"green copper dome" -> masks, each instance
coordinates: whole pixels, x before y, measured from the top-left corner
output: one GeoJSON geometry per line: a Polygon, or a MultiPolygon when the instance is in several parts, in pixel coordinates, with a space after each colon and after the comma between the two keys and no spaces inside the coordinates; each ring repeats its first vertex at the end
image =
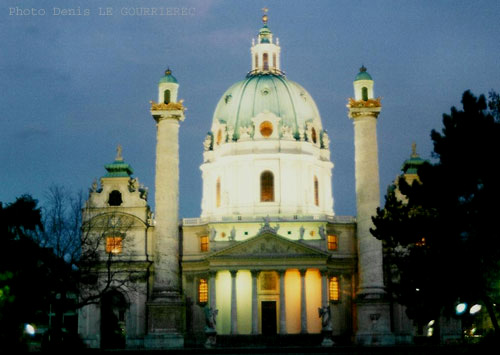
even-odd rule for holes
{"type": "Polygon", "coordinates": [[[363,80],[373,80],[370,74],[365,70],[367,70],[363,65],[360,69],[360,71],[356,76],[354,81],[363,80]]]}
{"type": "Polygon", "coordinates": [[[286,126],[291,128],[295,136],[301,129],[305,129],[307,122],[314,122],[317,127],[321,129],[321,121],[317,107],[311,96],[303,87],[281,75],[268,73],[249,76],[245,79],[234,84],[223,94],[216,107],[213,118],[213,127],[218,123],[225,123],[228,129],[234,130],[233,140],[239,139],[239,127],[252,127],[252,118],[263,112],[268,111],[281,118],[280,127],[286,126]]]}
{"type": "Polygon", "coordinates": [[[161,78],[160,77],[159,83],[178,83],[176,78],[172,75],[170,69],[168,69],[165,71],[165,75],[161,78]]]}

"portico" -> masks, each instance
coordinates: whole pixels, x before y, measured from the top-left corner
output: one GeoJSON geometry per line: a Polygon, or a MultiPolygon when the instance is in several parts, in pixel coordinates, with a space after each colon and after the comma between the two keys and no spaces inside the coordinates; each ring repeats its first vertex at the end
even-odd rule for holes
{"type": "Polygon", "coordinates": [[[339,301],[339,288],[338,281],[343,271],[333,265],[329,259],[330,254],[297,241],[292,241],[271,232],[267,232],[210,254],[202,263],[183,262],[184,275],[192,275],[191,298],[200,300],[200,283],[208,284],[208,306],[218,310],[217,323],[217,334],[304,334],[321,332],[321,320],[318,314],[318,308],[329,304],[331,296],[339,301]],[[329,295],[329,282],[336,282],[335,295],[329,295]]]}

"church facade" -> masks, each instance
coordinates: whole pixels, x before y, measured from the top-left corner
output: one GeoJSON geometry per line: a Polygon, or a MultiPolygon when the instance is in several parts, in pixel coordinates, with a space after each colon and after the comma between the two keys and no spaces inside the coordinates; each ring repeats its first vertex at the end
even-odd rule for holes
{"type": "Polygon", "coordinates": [[[370,235],[371,217],[380,203],[376,125],[382,102],[374,96],[373,79],[363,66],[354,81],[354,97],[348,101],[348,115],[354,126],[357,217],[335,216],[332,190],[332,163],[330,157],[330,138],[323,128],[319,111],[312,97],[301,85],[288,79],[281,69],[281,47],[268,26],[267,15],[263,15],[263,25],[251,47],[251,68],[244,79],[230,86],[217,103],[210,129],[203,143],[201,217],[178,219],[179,182],[178,135],[184,116],[183,101],[178,99],[179,82],[168,69],[158,84],[158,102],[151,102],[151,113],[157,126],[155,205],[155,215],[147,204],[147,190],[132,175],[132,168],[124,161],[120,150],[115,161],[105,166],[108,173],[92,187],[84,215],[84,229],[100,229],[103,255],[112,255],[117,266],[136,272],[133,284],[126,282],[106,300],[82,309],[79,316],[79,333],[90,347],[102,347],[120,339],[122,345],[131,348],[163,348],[184,346],[188,341],[213,345],[215,335],[260,335],[323,334],[326,339],[346,339],[365,346],[411,341],[411,325],[401,308],[388,303],[384,288],[381,243],[370,235]],[[115,220],[114,229],[107,229],[94,220],[115,220]]]}

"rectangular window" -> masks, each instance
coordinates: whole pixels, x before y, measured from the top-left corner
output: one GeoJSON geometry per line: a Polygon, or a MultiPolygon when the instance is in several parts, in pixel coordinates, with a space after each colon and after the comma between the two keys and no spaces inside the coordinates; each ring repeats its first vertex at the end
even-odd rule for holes
{"type": "Polygon", "coordinates": [[[106,253],[118,254],[122,253],[122,237],[107,237],[106,240],[106,253]]]}
{"type": "Polygon", "coordinates": [[[338,239],[336,235],[328,235],[327,243],[328,245],[328,250],[337,250],[338,248],[338,239]]]}
{"type": "Polygon", "coordinates": [[[205,252],[207,252],[209,249],[209,240],[208,236],[201,236],[200,239],[200,251],[205,252]]]}
{"type": "Polygon", "coordinates": [[[206,279],[200,279],[198,285],[198,302],[200,303],[204,303],[208,302],[208,284],[206,279]]]}
{"type": "Polygon", "coordinates": [[[339,293],[340,295],[339,288],[339,282],[337,277],[331,277],[329,281],[329,300],[332,301],[339,301],[339,293]]]}

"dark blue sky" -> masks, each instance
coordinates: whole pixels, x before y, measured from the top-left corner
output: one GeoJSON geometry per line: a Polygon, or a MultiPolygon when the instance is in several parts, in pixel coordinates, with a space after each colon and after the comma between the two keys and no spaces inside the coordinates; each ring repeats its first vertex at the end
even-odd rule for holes
{"type": "Polygon", "coordinates": [[[461,94],[469,88],[476,94],[500,89],[500,46],[499,35],[500,1],[331,1],[223,1],[207,0],[165,1],[3,0],[0,9],[0,121],[0,201],[9,202],[26,192],[43,201],[45,192],[51,184],[63,185],[74,191],[89,188],[94,178],[104,175],[104,165],[114,160],[117,145],[122,144],[124,159],[132,165],[139,180],[150,188],[150,203],[154,205],[155,124],[149,113],[149,100],[157,100],[157,82],[169,66],[180,83],[179,96],[188,108],[180,130],[181,188],[180,217],[196,217],[200,214],[202,143],[210,127],[215,106],[222,93],[233,83],[244,78],[250,67],[250,44],[261,26],[261,7],[269,7],[269,27],[280,40],[283,67],[288,78],[304,86],[315,100],[331,140],[335,210],[338,215],[355,215],[353,126],[347,116],[346,99],[353,95],[352,81],[363,63],[375,81],[375,94],[382,97],[383,108],[378,125],[379,155],[382,193],[399,172],[402,162],[410,155],[412,142],[416,141],[421,157],[429,158],[433,147],[429,136],[431,129],[441,129],[442,114],[460,104],[461,94]],[[139,6],[150,8],[187,8],[187,16],[131,16],[132,9],[139,6]],[[90,12],[88,16],[61,16],[61,8],[79,8],[80,13],[90,12]],[[99,16],[99,8],[112,8],[112,16],[99,16]],[[31,15],[16,15],[20,11],[31,15]]]}

